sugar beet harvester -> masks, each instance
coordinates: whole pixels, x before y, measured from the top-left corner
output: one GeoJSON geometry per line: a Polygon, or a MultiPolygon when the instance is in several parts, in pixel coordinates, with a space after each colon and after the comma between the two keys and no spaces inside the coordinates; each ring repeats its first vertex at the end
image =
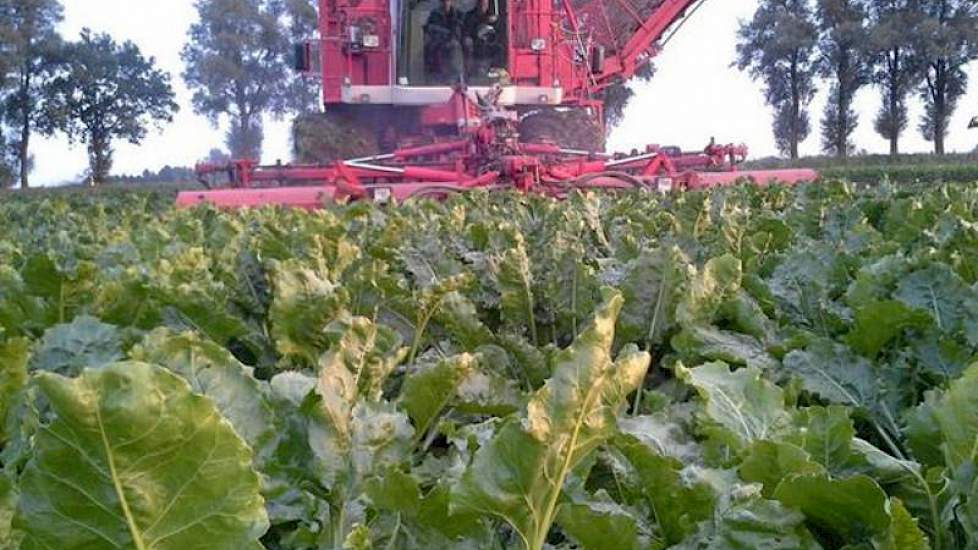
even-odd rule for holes
{"type": "Polygon", "coordinates": [[[203,183],[226,175],[230,188],[181,193],[177,203],[186,206],[207,202],[224,207],[247,207],[273,204],[312,208],[334,199],[402,200],[422,196],[442,196],[475,188],[512,189],[562,196],[576,188],[694,189],[731,184],[746,178],[762,185],[776,181],[789,184],[816,179],[810,170],[739,171],[747,153],[746,146],[711,144],[698,153],[653,145],[625,156],[604,154],[603,92],[615,84],[630,79],[645,67],[705,0],[454,0],[457,12],[465,22],[451,46],[439,37],[432,13],[445,14],[445,0],[319,0],[319,39],[297,46],[297,69],[321,79],[325,116],[345,120],[351,130],[369,128],[376,140],[372,153],[359,158],[307,164],[263,166],[247,158],[223,165],[201,164],[196,169],[203,183]]]}

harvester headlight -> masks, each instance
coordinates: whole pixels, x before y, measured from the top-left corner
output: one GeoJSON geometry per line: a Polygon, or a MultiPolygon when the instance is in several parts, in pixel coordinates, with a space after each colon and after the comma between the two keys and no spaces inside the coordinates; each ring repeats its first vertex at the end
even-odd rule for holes
{"type": "Polygon", "coordinates": [[[531,41],[530,46],[531,50],[537,53],[541,53],[545,51],[547,46],[547,41],[543,38],[536,38],[531,41]]]}
{"type": "Polygon", "coordinates": [[[362,44],[364,48],[380,48],[380,39],[379,35],[371,34],[365,34],[362,38],[362,44]]]}

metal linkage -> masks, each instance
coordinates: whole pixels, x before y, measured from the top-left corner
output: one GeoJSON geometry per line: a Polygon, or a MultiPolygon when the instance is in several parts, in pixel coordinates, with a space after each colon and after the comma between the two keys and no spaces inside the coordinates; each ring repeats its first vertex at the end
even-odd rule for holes
{"type": "Polygon", "coordinates": [[[602,189],[692,190],[733,184],[746,180],[763,185],[774,183],[792,184],[816,179],[817,173],[810,170],[742,171],[737,168],[748,152],[744,146],[710,144],[701,152],[683,152],[674,148],[648,147],[646,152],[629,156],[613,157],[607,154],[562,148],[546,143],[519,143],[511,147],[498,147],[483,133],[474,133],[468,138],[399,150],[392,153],[338,162],[328,166],[259,166],[250,161],[236,161],[224,166],[198,165],[198,174],[226,173],[233,177],[238,189],[181,193],[177,200],[181,207],[209,203],[222,207],[253,207],[269,205],[315,208],[334,200],[403,201],[418,197],[439,197],[478,188],[515,190],[539,193],[560,198],[573,190],[602,189]]]}

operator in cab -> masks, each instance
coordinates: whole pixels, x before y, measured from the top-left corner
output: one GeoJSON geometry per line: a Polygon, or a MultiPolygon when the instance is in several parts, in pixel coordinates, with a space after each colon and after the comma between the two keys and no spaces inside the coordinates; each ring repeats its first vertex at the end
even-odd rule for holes
{"type": "Polygon", "coordinates": [[[439,7],[432,11],[424,28],[425,34],[425,64],[429,78],[440,84],[452,84],[463,82],[465,75],[464,36],[465,18],[456,5],[455,0],[441,0],[439,7]]]}
{"type": "Polygon", "coordinates": [[[499,54],[499,44],[496,26],[499,16],[492,10],[491,0],[478,0],[477,5],[465,16],[464,27],[465,38],[463,43],[469,78],[477,85],[488,79],[490,70],[499,54]]]}

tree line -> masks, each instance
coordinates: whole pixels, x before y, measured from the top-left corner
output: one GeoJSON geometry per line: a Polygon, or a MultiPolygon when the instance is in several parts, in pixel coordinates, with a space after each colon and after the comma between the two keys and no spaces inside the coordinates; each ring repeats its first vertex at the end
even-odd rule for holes
{"type": "Polygon", "coordinates": [[[900,153],[900,140],[911,124],[907,100],[916,94],[924,104],[924,114],[917,123],[918,130],[934,147],[934,152],[943,156],[951,118],[968,88],[967,65],[978,58],[978,3],[973,0],[762,0],[752,20],[740,24],[736,65],[764,83],[766,101],[775,111],[773,130],[779,151],[795,160],[799,155],[799,144],[811,134],[810,106],[819,85],[828,85],[828,100],[820,122],[822,151],[841,158],[854,152],[852,135],[860,120],[852,105],[858,90],[871,85],[879,92],[882,104],[873,122],[875,131],[889,142],[891,156],[900,153]]]}
{"type": "MultiPolygon", "coordinates": [[[[90,176],[94,182],[107,181],[112,167],[114,143],[121,140],[139,145],[151,129],[172,121],[178,110],[170,74],[156,68],[154,58],[144,56],[133,42],[117,43],[110,35],[84,29],[75,41],[64,39],[57,30],[63,19],[63,7],[58,0],[0,0],[0,187],[16,183],[28,188],[34,161],[30,151],[33,136],[64,135],[70,142],[84,144],[88,151],[90,176]]],[[[192,26],[181,54],[186,66],[182,77],[193,92],[192,105],[195,112],[208,117],[214,123],[228,121],[226,145],[234,158],[260,157],[264,117],[317,108],[318,85],[289,71],[290,42],[313,35],[316,27],[315,1],[309,0],[198,0],[195,5],[200,19],[192,26]]]]}
{"type": "Polygon", "coordinates": [[[31,136],[62,134],[72,142],[85,144],[88,154],[90,171],[95,181],[100,181],[108,175],[112,165],[113,142],[120,139],[139,144],[145,137],[151,125],[171,121],[178,108],[168,74],[155,68],[153,58],[145,58],[133,42],[117,43],[111,36],[84,29],[75,41],[66,41],[56,30],[63,17],[62,5],[56,0],[0,0],[0,119],[3,131],[0,135],[0,182],[18,180],[22,187],[28,187],[33,160],[30,153],[31,136]]]}

